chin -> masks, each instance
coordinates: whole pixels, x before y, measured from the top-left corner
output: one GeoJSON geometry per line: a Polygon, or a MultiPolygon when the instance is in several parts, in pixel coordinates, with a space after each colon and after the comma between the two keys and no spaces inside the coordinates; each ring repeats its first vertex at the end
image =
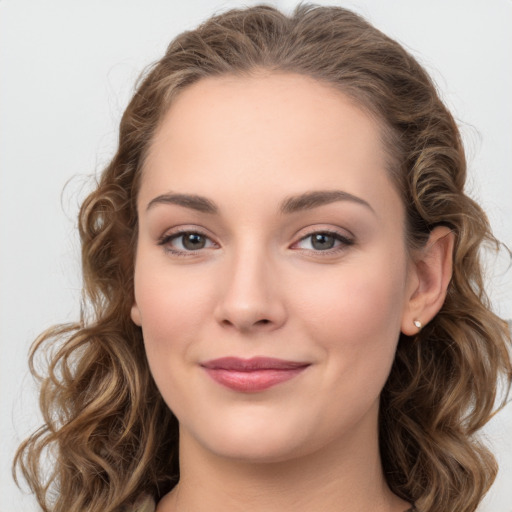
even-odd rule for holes
{"type": "Polygon", "coordinates": [[[275,418],[270,421],[265,421],[261,418],[254,418],[254,421],[233,422],[220,422],[214,425],[208,424],[205,429],[197,432],[188,432],[185,436],[190,437],[204,449],[220,457],[255,463],[272,463],[286,461],[297,456],[303,451],[305,446],[312,446],[306,432],[300,427],[300,423],[296,425],[287,425],[275,418]]]}
{"type": "Polygon", "coordinates": [[[248,463],[259,464],[264,464],[284,462],[290,460],[299,456],[299,447],[293,443],[284,443],[280,440],[264,438],[260,435],[258,440],[236,440],[230,439],[223,443],[216,442],[212,447],[205,446],[209,451],[213,452],[216,456],[248,463]]]}

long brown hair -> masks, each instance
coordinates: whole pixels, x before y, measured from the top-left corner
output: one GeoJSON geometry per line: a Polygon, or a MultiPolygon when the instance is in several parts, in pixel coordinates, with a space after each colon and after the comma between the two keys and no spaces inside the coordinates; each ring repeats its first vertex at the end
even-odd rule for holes
{"type": "Polygon", "coordinates": [[[250,75],[260,69],[303,74],[333,86],[355,100],[384,126],[383,139],[391,158],[390,174],[406,205],[408,246],[421,246],[435,225],[448,225],[455,235],[454,272],[442,311],[413,339],[401,336],[394,364],[381,397],[380,446],[385,475],[392,492],[415,504],[420,512],[473,512],[496,476],[496,460],[479,442],[474,435],[490,418],[497,401],[497,386],[501,375],[509,388],[512,371],[508,348],[510,337],[506,324],[491,311],[484,287],[479,251],[483,243],[498,247],[483,211],[464,191],[466,175],[465,157],[457,125],[440,99],[429,77],[409,53],[360,17],[344,8],[300,5],[290,17],[271,7],[262,5],[245,9],[235,9],[211,18],[195,30],[182,33],[170,45],[165,55],[144,75],[121,120],[118,151],[83,204],[79,215],[84,281],[84,308],[79,323],[51,328],[36,340],[30,356],[31,371],[36,375],[34,357],[40,353],[49,354],[49,364],[41,378],[41,407],[46,423],[20,446],[14,463],[28,481],[44,511],[119,512],[145,494],[157,499],[177,483],[177,420],[164,403],[149,373],[140,329],[129,319],[133,298],[133,268],[137,229],[136,198],[143,164],[150,142],[164,114],[179,91],[204,77],[229,74],[250,75]],[[49,474],[41,460],[49,452],[56,460],[49,474]]]}

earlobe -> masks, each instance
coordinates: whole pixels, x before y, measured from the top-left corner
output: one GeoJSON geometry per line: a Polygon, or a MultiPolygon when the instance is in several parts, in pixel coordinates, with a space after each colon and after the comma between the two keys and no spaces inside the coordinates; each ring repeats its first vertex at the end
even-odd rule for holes
{"type": "Polygon", "coordinates": [[[136,325],[140,327],[142,324],[140,311],[135,301],[131,309],[130,315],[132,320],[136,325]]]}
{"type": "Polygon", "coordinates": [[[422,326],[424,326],[436,315],[443,305],[452,274],[453,262],[454,233],[447,227],[439,226],[432,231],[425,247],[415,253],[413,264],[415,277],[414,282],[414,287],[409,296],[407,306],[403,316],[401,329],[404,334],[412,336],[418,333],[422,326]]]}

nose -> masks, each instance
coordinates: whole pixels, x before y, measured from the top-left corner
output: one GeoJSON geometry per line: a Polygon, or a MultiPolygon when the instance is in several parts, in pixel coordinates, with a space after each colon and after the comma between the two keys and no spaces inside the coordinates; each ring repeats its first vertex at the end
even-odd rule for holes
{"type": "Polygon", "coordinates": [[[284,287],[279,275],[279,270],[269,257],[262,253],[249,250],[239,254],[231,261],[226,263],[226,271],[219,277],[220,285],[220,294],[214,312],[216,321],[224,327],[248,333],[270,331],[280,328],[286,321],[287,314],[284,299],[280,291],[284,287]]]}

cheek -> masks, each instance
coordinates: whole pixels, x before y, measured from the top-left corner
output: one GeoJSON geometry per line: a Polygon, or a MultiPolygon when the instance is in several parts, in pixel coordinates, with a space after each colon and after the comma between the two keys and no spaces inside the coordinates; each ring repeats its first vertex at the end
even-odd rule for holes
{"type": "Polygon", "coordinates": [[[160,269],[155,265],[146,265],[136,269],[135,278],[135,298],[140,314],[147,354],[151,364],[153,360],[157,364],[178,352],[186,352],[188,347],[193,340],[198,338],[198,334],[205,322],[207,316],[211,309],[212,294],[209,290],[208,280],[202,279],[200,284],[184,270],[172,273],[165,269],[160,269]]]}
{"type": "Polygon", "coordinates": [[[196,355],[197,341],[204,337],[204,327],[207,322],[208,313],[211,309],[210,303],[212,294],[207,292],[208,283],[191,281],[186,271],[173,272],[155,265],[146,265],[137,269],[135,275],[135,298],[140,312],[145,349],[150,369],[158,389],[170,409],[180,418],[191,406],[190,393],[193,389],[192,364],[196,355]]]}
{"type": "Polygon", "coordinates": [[[329,357],[332,371],[340,375],[346,372],[357,374],[370,380],[375,379],[381,381],[386,378],[393,360],[399,335],[405,295],[405,273],[400,265],[390,265],[381,264],[354,266],[344,268],[314,280],[315,286],[307,290],[295,290],[295,297],[302,297],[302,301],[297,303],[300,310],[296,316],[304,319],[302,327],[329,357]]]}

